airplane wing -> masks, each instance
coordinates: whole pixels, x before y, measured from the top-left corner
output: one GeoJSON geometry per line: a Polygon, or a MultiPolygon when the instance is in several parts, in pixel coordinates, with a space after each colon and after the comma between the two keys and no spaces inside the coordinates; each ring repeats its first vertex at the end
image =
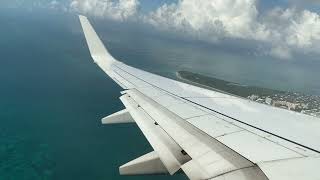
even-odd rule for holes
{"type": "Polygon", "coordinates": [[[298,113],[261,104],[248,100],[219,92],[205,89],[166,78],[131,67],[113,58],[100,40],[95,31],[86,17],[80,15],[80,20],[92,58],[97,65],[111,78],[124,89],[121,93],[120,99],[126,108],[102,119],[102,123],[106,124],[119,123],[136,123],[154,150],[123,165],[119,168],[120,174],[127,175],[168,173],[172,175],[181,170],[191,179],[234,180],[320,180],[320,172],[318,172],[320,165],[320,119],[298,113]]]}

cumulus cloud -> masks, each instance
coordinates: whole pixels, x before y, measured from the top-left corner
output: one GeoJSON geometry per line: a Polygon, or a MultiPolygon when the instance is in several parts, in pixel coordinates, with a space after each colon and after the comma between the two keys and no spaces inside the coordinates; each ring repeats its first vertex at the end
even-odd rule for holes
{"type": "MultiPolygon", "coordinates": [[[[304,9],[291,7],[287,8],[281,8],[277,7],[260,13],[258,7],[259,0],[180,0],[169,3],[165,3],[158,8],[146,14],[142,14],[138,11],[140,5],[139,0],[72,0],[70,4],[70,9],[79,13],[110,18],[115,20],[124,21],[130,19],[136,19],[144,22],[162,30],[170,31],[174,31],[189,37],[196,38],[200,40],[218,43],[225,39],[241,41],[247,45],[247,42],[253,42],[254,46],[265,47],[263,48],[258,48],[260,54],[266,54],[283,59],[290,59],[294,53],[319,53],[318,49],[320,46],[320,18],[319,14],[304,9]]],[[[52,6],[57,6],[57,0],[52,0],[52,6]]],[[[309,0],[308,3],[315,3],[320,2],[317,0],[309,0]]],[[[293,3],[297,0],[289,0],[293,3]]]]}
{"type": "Polygon", "coordinates": [[[191,36],[196,37],[203,40],[216,42],[225,38],[249,41],[255,41],[263,44],[270,49],[265,49],[269,55],[284,59],[288,59],[292,57],[293,52],[305,53],[308,52],[316,53],[319,46],[320,34],[320,18],[318,14],[307,10],[299,10],[295,8],[289,8],[285,9],[279,8],[275,8],[262,14],[257,9],[258,0],[217,0],[213,1],[209,0],[179,0],[177,3],[165,4],[155,11],[144,17],[144,21],[156,27],[163,29],[186,33],[191,36]]]}
{"type": "Polygon", "coordinates": [[[316,13],[306,10],[301,11],[296,9],[285,9],[275,8],[266,15],[266,19],[261,23],[264,23],[268,29],[270,33],[268,40],[273,46],[273,48],[281,49],[276,51],[272,48],[272,52],[276,52],[281,50],[283,54],[287,54],[290,56],[279,56],[282,57],[290,57],[291,52],[310,53],[319,53],[318,49],[320,44],[320,16],[316,13]]]}
{"type": "Polygon", "coordinates": [[[137,14],[139,5],[139,1],[137,0],[116,0],[118,1],[110,0],[73,0],[70,4],[70,6],[71,10],[86,14],[102,17],[107,17],[116,20],[120,20],[122,21],[135,16],[137,14]]]}
{"type": "Polygon", "coordinates": [[[200,1],[194,0],[183,0],[175,4],[166,5],[166,3],[154,12],[151,12],[149,16],[144,19],[148,22],[153,25],[164,28],[174,28],[178,30],[183,30],[187,28],[194,32],[214,33],[211,35],[218,35],[216,34],[238,38],[245,38],[249,36],[255,37],[250,33],[259,27],[256,20],[258,13],[254,0],[217,0],[213,1],[207,0],[200,1]]]}

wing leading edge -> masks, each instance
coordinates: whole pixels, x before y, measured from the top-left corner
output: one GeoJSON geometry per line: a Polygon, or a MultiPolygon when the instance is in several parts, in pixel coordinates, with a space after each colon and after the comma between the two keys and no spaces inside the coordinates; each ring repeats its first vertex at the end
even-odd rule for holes
{"type": "Polygon", "coordinates": [[[315,118],[263,105],[222,93],[208,90],[172,80],[131,67],[113,58],[97,35],[86,17],[80,15],[80,20],[92,58],[102,70],[124,89],[120,98],[126,109],[104,118],[102,122],[106,124],[135,122],[151,145],[154,151],[140,157],[124,165],[119,168],[120,174],[128,175],[133,174],[151,174],[168,173],[172,175],[180,169],[191,179],[265,180],[320,179],[320,173],[316,171],[320,163],[320,145],[318,129],[320,129],[320,121],[315,118]]]}

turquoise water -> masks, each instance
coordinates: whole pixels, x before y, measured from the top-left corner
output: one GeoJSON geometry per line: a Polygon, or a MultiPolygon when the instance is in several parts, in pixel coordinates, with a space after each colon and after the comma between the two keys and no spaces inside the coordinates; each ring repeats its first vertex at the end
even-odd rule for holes
{"type": "MultiPolygon", "coordinates": [[[[150,176],[141,176],[127,177],[118,175],[118,167],[130,160],[152,150],[150,146],[136,125],[104,126],[100,124],[100,118],[124,108],[118,98],[120,94],[120,88],[108,78],[91,62],[82,34],[80,33],[78,19],[74,16],[45,15],[31,14],[28,18],[23,14],[14,14],[8,13],[0,16],[1,27],[0,44],[1,53],[0,70],[0,179],[7,180],[15,179],[19,180],[26,179],[30,180],[43,179],[87,179],[150,179],[150,176]]],[[[185,179],[184,174],[173,177],[163,176],[153,176],[152,179],[185,179]]]]}
{"type": "MultiPolygon", "coordinates": [[[[79,179],[187,179],[182,173],[174,177],[166,176],[119,176],[117,167],[128,161],[152,150],[140,131],[134,124],[117,126],[103,126],[100,122],[101,118],[124,108],[119,99],[121,89],[104,74],[91,60],[77,17],[73,15],[38,12],[16,12],[11,11],[0,11],[0,121],[0,180],[20,179],[79,179]]],[[[243,84],[260,85],[271,88],[295,90],[313,93],[319,93],[320,88],[317,79],[320,75],[318,61],[314,60],[309,62],[294,60],[288,62],[264,58],[254,59],[244,55],[238,56],[229,49],[222,49],[215,46],[196,42],[185,41],[155,33],[151,30],[146,33],[143,26],[131,24],[127,25],[112,23],[102,20],[94,20],[93,24],[114,56],[129,64],[155,73],[174,78],[176,70],[189,70],[200,73],[207,74],[230,81],[243,84]]]]}

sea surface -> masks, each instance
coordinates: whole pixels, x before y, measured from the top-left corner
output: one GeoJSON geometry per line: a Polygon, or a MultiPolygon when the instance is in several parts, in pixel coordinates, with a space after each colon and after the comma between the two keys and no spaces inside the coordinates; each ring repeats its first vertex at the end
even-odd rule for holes
{"type": "MultiPolygon", "coordinates": [[[[119,176],[118,171],[119,166],[139,156],[153,150],[135,124],[107,126],[101,125],[100,119],[123,108],[119,99],[121,88],[109,79],[91,60],[79,22],[76,15],[50,12],[40,12],[9,10],[0,10],[0,180],[24,180],[50,179],[69,180],[108,179],[112,180],[123,179],[137,180],[150,179],[186,179],[185,175],[181,173],[176,176],[119,176]]],[[[232,51],[227,49],[220,49],[213,45],[181,39],[158,33],[152,28],[146,28],[141,25],[133,23],[126,24],[110,22],[106,20],[92,19],[92,23],[112,54],[117,58],[128,64],[154,73],[173,78],[177,70],[190,70],[241,84],[246,84],[311,93],[319,93],[319,88],[318,78],[320,74],[318,70],[319,64],[316,60],[308,62],[295,60],[291,62],[263,59],[255,59],[246,55],[238,56],[232,51]]]]}
{"type": "Polygon", "coordinates": [[[118,167],[123,164],[152,150],[150,146],[136,125],[102,126],[100,119],[123,108],[119,98],[121,89],[106,76],[91,60],[77,17],[72,15],[64,15],[39,13],[16,13],[8,12],[0,15],[0,52],[1,56],[0,63],[0,180],[33,180],[42,179],[69,180],[73,179],[84,180],[151,179],[186,179],[183,174],[174,177],[166,176],[119,176],[118,167]]]}

